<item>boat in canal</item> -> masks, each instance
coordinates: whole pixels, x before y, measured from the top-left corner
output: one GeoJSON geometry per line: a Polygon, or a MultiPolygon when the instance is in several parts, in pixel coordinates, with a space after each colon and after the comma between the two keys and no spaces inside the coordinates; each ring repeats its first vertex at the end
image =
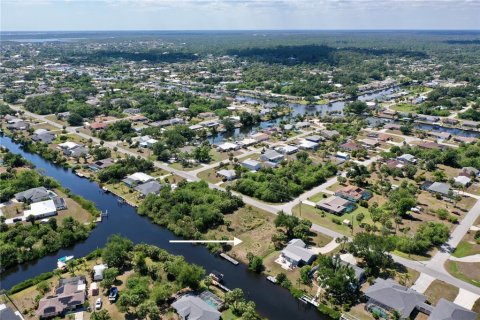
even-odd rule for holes
{"type": "Polygon", "coordinates": [[[66,266],[67,262],[73,259],[75,257],[72,255],[68,255],[70,256],[64,256],[58,259],[57,262],[57,268],[60,269],[64,269],[66,266]]]}

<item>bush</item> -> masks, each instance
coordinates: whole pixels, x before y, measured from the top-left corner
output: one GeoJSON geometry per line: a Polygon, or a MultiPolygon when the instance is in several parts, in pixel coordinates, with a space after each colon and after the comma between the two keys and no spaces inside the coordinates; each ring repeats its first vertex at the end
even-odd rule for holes
{"type": "Polygon", "coordinates": [[[359,204],[361,207],[368,208],[369,204],[368,206],[368,201],[364,200],[361,200],[359,203],[359,204]]]}
{"type": "Polygon", "coordinates": [[[338,218],[333,217],[331,220],[332,222],[338,225],[341,225],[342,223],[342,221],[338,218]]]}
{"type": "Polygon", "coordinates": [[[34,278],[29,279],[19,283],[11,288],[8,293],[11,295],[21,291],[25,289],[35,285],[50,278],[54,275],[54,272],[46,272],[34,278]]]}
{"type": "Polygon", "coordinates": [[[324,304],[320,304],[318,307],[319,312],[322,314],[327,316],[332,319],[340,319],[341,314],[340,313],[340,312],[333,309],[324,304]]]}

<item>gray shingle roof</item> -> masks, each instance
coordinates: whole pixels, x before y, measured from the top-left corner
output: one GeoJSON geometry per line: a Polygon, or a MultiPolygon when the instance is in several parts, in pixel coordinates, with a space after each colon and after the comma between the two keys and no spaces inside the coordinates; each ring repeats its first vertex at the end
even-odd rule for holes
{"type": "Polygon", "coordinates": [[[164,186],[157,181],[153,180],[137,186],[134,189],[138,191],[143,195],[145,196],[151,193],[157,194],[162,188],[164,186]]]}
{"type": "Polygon", "coordinates": [[[182,319],[195,320],[216,320],[220,319],[221,313],[205,302],[201,299],[195,296],[189,295],[185,295],[178,300],[173,303],[172,306],[175,309],[182,319]]]}
{"type": "Polygon", "coordinates": [[[439,301],[436,306],[433,310],[428,319],[429,320],[473,320],[477,319],[477,314],[474,312],[466,309],[454,303],[449,301],[442,298],[439,301]]]}
{"type": "Polygon", "coordinates": [[[29,189],[28,190],[21,192],[15,194],[15,199],[22,202],[26,201],[37,202],[50,198],[48,191],[45,187],[39,187],[35,188],[29,189]]]}
{"type": "Polygon", "coordinates": [[[385,280],[380,278],[375,280],[375,284],[371,286],[366,290],[365,294],[373,303],[377,302],[398,311],[403,318],[408,318],[417,305],[423,304],[426,300],[426,297],[412,289],[400,285],[390,279],[385,280]]]}
{"type": "Polygon", "coordinates": [[[287,257],[298,262],[300,262],[309,263],[311,260],[315,255],[312,251],[306,248],[306,244],[300,239],[292,239],[284,249],[282,250],[282,254],[287,257]]]}

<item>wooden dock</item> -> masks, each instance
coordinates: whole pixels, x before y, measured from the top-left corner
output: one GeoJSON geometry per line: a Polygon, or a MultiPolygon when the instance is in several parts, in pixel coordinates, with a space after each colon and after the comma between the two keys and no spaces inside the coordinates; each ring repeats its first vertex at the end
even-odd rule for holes
{"type": "Polygon", "coordinates": [[[225,253],[220,253],[220,256],[230,262],[235,265],[238,265],[239,263],[239,262],[225,253]]]}

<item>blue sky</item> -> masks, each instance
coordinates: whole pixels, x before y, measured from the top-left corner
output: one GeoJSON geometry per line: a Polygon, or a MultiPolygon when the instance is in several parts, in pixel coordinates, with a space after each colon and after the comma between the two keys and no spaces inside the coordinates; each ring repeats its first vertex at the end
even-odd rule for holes
{"type": "Polygon", "coordinates": [[[1,31],[88,30],[208,30],[257,29],[480,29],[480,0],[242,0],[76,0],[1,0],[1,31]]]}

